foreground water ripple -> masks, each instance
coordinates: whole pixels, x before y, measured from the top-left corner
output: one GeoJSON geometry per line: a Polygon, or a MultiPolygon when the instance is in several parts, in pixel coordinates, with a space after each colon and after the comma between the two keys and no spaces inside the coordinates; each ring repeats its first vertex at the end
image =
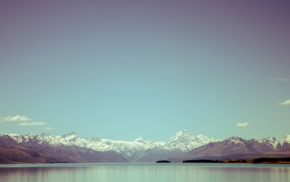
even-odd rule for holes
{"type": "Polygon", "coordinates": [[[7,165],[0,165],[0,181],[3,182],[82,182],[154,182],[224,182],[276,182],[290,182],[290,165],[256,164],[154,164],[146,163],[144,164],[132,163],[130,164],[29,164],[7,165]]]}

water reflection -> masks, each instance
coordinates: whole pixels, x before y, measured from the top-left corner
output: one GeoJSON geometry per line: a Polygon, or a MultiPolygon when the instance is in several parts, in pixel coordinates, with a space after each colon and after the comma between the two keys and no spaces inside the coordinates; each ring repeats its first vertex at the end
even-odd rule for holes
{"type": "Polygon", "coordinates": [[[99,165],[83,166],[71,164],[66,166],[54,167],[41,167],[41,165],[37,167],[4,168],[0,168],[0,182],[55,182],[59,181],[64,182],[84,182],[86,181],[95,182],[152,182],[156,181],[160,182],[164,181],[169,182],[191,182],[195,181],[200,182],[246,182],[250,181],[261,182],[272,182],[276,181],[283,182],[289,182],[290,178],[290,167],[274,167],[270,165],[267,167],[244,167],[241,165],[235,165],[232,167],[226,167],[214,166],[216,167],[197,165],[156,165],[158,164],[150,165],[99,165]]]}

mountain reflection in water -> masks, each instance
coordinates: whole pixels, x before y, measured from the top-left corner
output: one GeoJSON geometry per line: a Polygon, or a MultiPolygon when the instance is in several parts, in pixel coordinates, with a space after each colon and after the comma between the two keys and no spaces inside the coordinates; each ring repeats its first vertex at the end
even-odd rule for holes
{"type": "Polygon", "coordinates": [[[7,182],[78,182],[94,181],[109,182],[152,182],[156,181],[161,182],[188,182],[192,181],[205,182],[247,182],[251,181],[260,182],[272,182],[276,181],[283,182],[290,182],[290,165],[259,165],[237,164],[223,165],[225,164],[61,164],[59,165],[29,165],[21,167],[14,165],[0,165],[0,182],[7,182]]]}

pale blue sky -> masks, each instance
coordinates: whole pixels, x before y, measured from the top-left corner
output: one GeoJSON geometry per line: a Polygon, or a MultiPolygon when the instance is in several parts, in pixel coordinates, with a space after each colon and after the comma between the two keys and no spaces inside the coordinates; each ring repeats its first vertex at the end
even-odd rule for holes
{"type": "Polygon", "coordinates": [[[179,130],[187,129],[193,135],[203,134],[214,138],[226,138],[234,134],[245,138],[282,137],[289,133],[290,104],[277,104],[290,99],[290,5],[289,1],[219,1],[122,1],[62,1],[52,0],[47,2],[29,1],[9,1],[0,3],[0,114],[0,134],[13,133],[25,134],[31,132],[39,134],[46,133],[61,135],[73,131],[84,137],[95,137],[126,140],[133,140],[140,136],[155,140],[166,141],[179,130]],[[241,123],[248,126],[238,127],[236,123],[241,123]]]}

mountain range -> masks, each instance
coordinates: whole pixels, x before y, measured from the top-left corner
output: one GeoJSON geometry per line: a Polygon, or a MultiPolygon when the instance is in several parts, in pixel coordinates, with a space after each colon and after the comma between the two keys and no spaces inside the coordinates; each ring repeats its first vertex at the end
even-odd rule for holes
{"type": "Polygon", "coordinates": [[[224,140],[210,138],[203,135],[192,136],[186,129],[178,132],[166,142],[161,142],[149,140],[141,137],[133,141],[122,141],[94,138],[85,138],[77,136],[75,133],[69,133],[62,136],[55,136],[47,134],[36,135],[36,134],[19,135],[15,134],[0,135],[0,163],[57,163],[68,162],[73,163],[80,162],[84,163],[89,162],[107,162],[154,162],[158,160],[170,160],[174,162],[182,162],[183,160],[202,159],[213,159],[217,160],[249,158],[263,156],[284,156],[290,156],[290,134],[281,139],[275,138],[267,138],[259,140],[253,139],[247,140],[237,137],[231,137],[224,140]]]}
{"type": "Polygon", "coordinates": [[[122,141],[94,138],[85,138],[77,136],[75,133],[69,133],[62,136],[56,136],[45,134],[38,135],[34,134],[20,135],[14,134],[0,135],[0,163],[4,163],[23,162],[19,157],[20,156],[33,156],[30,151],[34,151],[38,154],[28,160],[24,161],[27,162],[30,160],[34,162],[56,162],[154,162],[160,159],[166,159],[170,157],[183,155],[187,152],[193,149],[211,142],[219,141],[218,140],[201,135],[193,136],[186,130],[182,131],[178,132],[166,142],[153,141],[140,137],[133,141],[122,141]],[[10,157],[13,150],[15,159],[10,157]],[[36,156],[44,156],[42,157],[35,157],[36,156]]]}
{"type": "Polygon", "coordinates": [[[254,139],[248,140],[241,138],[236,136],[230,137],[222,141],[214,142],[201,146],[192,150],[185,154],[186,155],[170,158],[168,159],[175,162],[181,162],[185,160],[198,160],[202,159],[211,160],[227,160],[248,159],[266,157],[290,157],[290,134],[281,139],[272,137],[273,138],[266,138],[259,140],[254,139]]]}

